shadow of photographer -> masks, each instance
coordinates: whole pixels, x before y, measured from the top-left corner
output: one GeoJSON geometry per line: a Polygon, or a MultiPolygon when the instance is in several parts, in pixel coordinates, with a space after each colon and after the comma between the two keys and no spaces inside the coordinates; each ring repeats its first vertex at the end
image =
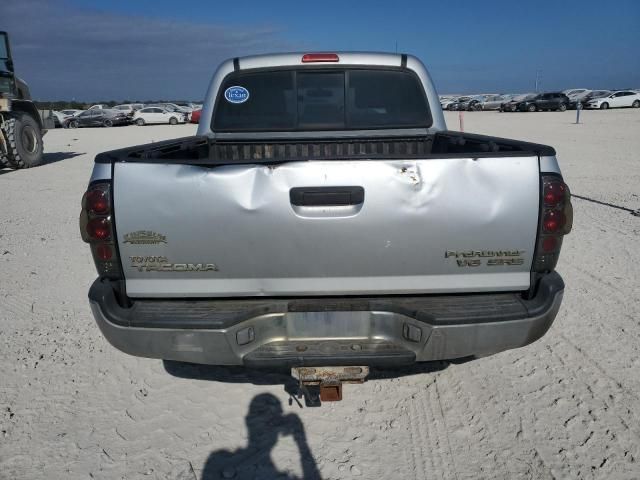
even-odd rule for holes
{"type": "Polygon", "coordinates": [[[301,478],[307,480],[319,480],[321,476],[307,442],[303,425],[298,415],[291,413],[285,415],[280,400],[270,393],[264,393],[255,396],[251,401],[246,418],[246,423],[249,437],[247,446],[233,451],[223,449],[212,452],[205,463],[201,480],[228,479],[252,479],[257,478],[291,480],[301,478]],[[277,443],[280,436],[291,436],[298,447],[302,470],[302,477],[298,477],[288,472],[279,471],[271,459],[271,451],[277,443]]]}

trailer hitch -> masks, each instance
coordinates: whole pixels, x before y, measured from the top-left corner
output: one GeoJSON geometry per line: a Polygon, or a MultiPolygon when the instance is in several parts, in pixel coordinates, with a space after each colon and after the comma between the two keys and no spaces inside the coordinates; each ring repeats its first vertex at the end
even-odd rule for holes
{"type": "Polygon", "coordinates": [[[292,376],[298,380],[301,392],[309,399],[310,395],[307,387],[311,386],[315,386],[319,387],[319,397],[322,402],[338,401],[342,400],[342,383],[363,383],[369,373],[369,368],[365,366],[345,366],[343,367],[294,367],[291,371],[292,376]]]}

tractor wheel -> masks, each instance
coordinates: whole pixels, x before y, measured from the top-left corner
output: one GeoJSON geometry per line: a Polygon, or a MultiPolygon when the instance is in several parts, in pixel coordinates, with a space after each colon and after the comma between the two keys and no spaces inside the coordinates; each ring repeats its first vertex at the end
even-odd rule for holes
{"type": "MultiPolygon", "coordinates": [[[[8,158],[3,152],[0,152],[0,169],[3,168],[8,167],[10,166],[8,158]]],[[[0,136],[4,135],[4,134],[1,130],[0,132],[0,136]]]]}
{"type": "Polygon", "coordinates": [[[9,164],[15,168],[28,168],[36,166],[42,163],[43,157],[43,142],[39,125],[30,115],[24,114],[18,114],[17,116],[9,119],[5,122],[6,128],[6,135],[8,142],[8,156],[9,164]]]}

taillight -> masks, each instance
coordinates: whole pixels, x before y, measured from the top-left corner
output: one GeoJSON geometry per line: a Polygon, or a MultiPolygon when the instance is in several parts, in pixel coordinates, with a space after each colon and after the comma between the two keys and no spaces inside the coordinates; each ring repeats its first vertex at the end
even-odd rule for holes
{"type": "Polygon", "coordinates": [[[318,63],[335,62],[339,62],[339,56],[334,53],[309,53],[303,55],[301,59],[302,63],[318,63]]]}
{"type": "Polygon", "coordinates": [[[80,216],[80,227],[82,239],[90,245],[95,265],[99,275],[103,277],[107,277],[116,279],[121,278],[121,269],[115,241],[110,190],[110,184],[105,182],[91,184],[82,200],[82,208],[80,216]]]}
{"type": "Polygon", "coordinates": [[[102,241],[110,239],[111,234],[111,228],[110,219],[107,217],[103,217],[101,218],[93,218],[88,221],[86,226],[86,230],[89,240],[98,240],[102,241]]]}
{"type": "Polygon", "coordinates": [[[567,186],[563,182],[556,179],[552,179],[545,183],[543,189],[543,196],[545,205],[555,206],[563,201],[568,192],[567,186]]]}
{"type": "Polygon", "coordinates": [[[104,190],[100,189],[94,189],[87,192],[85,198],[85,205],[88,212],[93,214],[104,215],[108,214],[110,209],[108,192],[104,190]]]}
{"type": "Polygon", "coordinates": [[[538,240],[532,269],[537,272],[545,272],[553,270],[557,263],[562,243],[562,238],[571,231],[573,215],[569,189],[559,176],[546,175],[542,177],[542,197],[538,240]]]}

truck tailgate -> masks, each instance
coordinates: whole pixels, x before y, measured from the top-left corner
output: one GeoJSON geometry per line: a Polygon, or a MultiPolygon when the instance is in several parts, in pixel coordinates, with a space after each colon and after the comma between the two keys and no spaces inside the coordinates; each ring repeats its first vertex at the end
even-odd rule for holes
{"type": "Polygon", "coordinates": [[[115,162],[113,176],[115,227],[129,297],[195,297],[396,294],[527,290],[538,222],[540,188],[538,156],[498,156],[494,158],[452,158],[413,160],[300,161],[275,165],[229,165],[213,167],[139,162],[115,162]]]}

